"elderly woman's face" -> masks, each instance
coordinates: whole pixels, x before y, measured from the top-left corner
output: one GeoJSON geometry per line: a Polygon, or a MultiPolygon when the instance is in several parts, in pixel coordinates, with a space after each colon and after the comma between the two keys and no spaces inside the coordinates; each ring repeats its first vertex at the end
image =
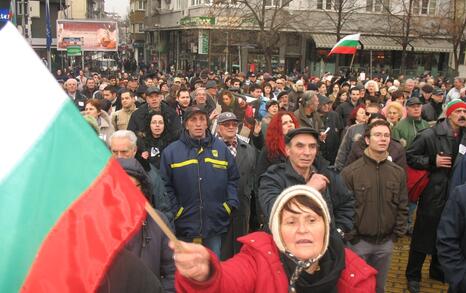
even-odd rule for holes
{"type": "Polygon", "coordinates": [[[387,114],[387,120],[392,123],[395,124],[399,121],[401,117],[398,111],[393,107],[389,108],[388,107],[387,114]]]}
{"type": "Polygon", "coordinates": [[[299,259],[302,260],[306,260],[317,257],[322,252],[324,244],[325,228],[324,219],[311,209],[298,203],[292,203],[291,208],[294,212],[284,209],[282,214],[280,228],[281,236],[287,250],[299,259]]]}

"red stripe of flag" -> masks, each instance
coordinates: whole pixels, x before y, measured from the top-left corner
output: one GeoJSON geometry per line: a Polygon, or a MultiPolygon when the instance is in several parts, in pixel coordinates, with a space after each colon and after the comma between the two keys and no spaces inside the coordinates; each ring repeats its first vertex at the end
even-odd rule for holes
{"type": "Polygon", "coordinates": [[[144,197],[134,185],[116,160],[111,159],[98,178],[62,215],[43,243],[27,278],[22,288],[22,292],[93,292],[98,288],[100,281],[105,274],[115,255],[132,235],[139,229],[146,215],[144,208],[146,201],[144,197]]]}

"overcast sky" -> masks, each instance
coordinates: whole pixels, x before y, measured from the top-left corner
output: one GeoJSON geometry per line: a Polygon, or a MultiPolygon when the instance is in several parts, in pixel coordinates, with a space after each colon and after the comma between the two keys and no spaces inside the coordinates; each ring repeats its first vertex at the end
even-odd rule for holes
{"type": "Polygon", "coordinates": [[[120,16],[124,17],[127,13],[127,12],[129,5],[129,0],[105,0],[105,11],[108,12],[115,12],[119,14],[120,16]]]}

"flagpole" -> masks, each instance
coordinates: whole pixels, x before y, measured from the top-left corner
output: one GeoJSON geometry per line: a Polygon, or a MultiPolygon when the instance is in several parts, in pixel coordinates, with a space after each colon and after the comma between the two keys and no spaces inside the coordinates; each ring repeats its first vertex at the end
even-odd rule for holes
{"type": "Polygon", "coordinates": [[[352,68],[355,56],[356,52],[355,52],[352,57],[350,65],[350,75],[352,71],[352,68]]]}
{"type": "Polygon", "coordinates": [[[47,65],[50,72],[52,71],[51,58],[51,49],[52,37],[50,19],[50,7],[49,0],[46,0],[45,3],[46,23],[46,39],[47,59],[47,65]]]}
{"type": "Polygon", "coordinates": [[[159,226],[164,233],[174,244],[178,249],[182,249],[179,241],[171,230],[165,222],[157,213],[154,208],[153,208],[149,202],[146,202],[145,209],[151,217],[159,226]]]}

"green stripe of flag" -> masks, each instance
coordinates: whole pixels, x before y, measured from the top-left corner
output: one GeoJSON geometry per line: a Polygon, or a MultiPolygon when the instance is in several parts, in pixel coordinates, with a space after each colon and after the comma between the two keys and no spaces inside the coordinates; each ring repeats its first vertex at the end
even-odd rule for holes
{"type": "Polygon", "coordinates": [[[355,40],[342,40],[340,44],[339,42],[336,47],[357,47],[359,45],[359,41],[355,40]]]}
{"type": "MultiPolygon", "coordinates": [[[[3,254],[0,264],[0,292],[18,292],[34,260],[36,254],[46,236],[62,214],[96,179],[106,165],[111,153],[102,146],[102,141],[95,139],[89,139],[96,135],[81,117],[73,104],[67,99],[55,119],[51,119],[52,124],[18,164],[14,168],[4,180],[0,186],[0,234],[2,238],[0,242],[0,251],[8,251],[10,254],[3,254]],[[44,211],[50,212],[47,217],[42,216],[44,211]],[[30,223],[36,219],[43,219],[42,221],[30,223]],[[27,185],[23,178],[28,178],[27,185]],[[52,201],[54,206],[48,206],[52,201]],[[71,137],[70,133],[77,134],[71,137]],[[42,215],[36,215],[36,211],[42,215]]],[[[7,143],[14,143],[13,139],[7,143]]]]}

